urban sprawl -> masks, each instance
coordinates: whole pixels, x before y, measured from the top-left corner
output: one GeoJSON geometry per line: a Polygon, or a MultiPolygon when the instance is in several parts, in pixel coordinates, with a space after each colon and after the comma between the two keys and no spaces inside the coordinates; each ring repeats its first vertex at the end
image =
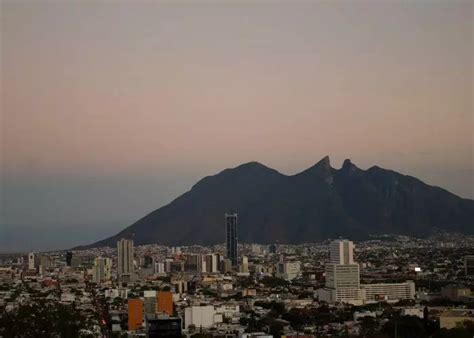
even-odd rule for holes
{"type": "Polygon", "coordinates": [[[375,236],[369,240],[355,243],[347,239],[334,239],[316,243],[294,245],[274,243],[269,245],[238,243],[238,214],[226,214],[223,224],[224,243],[210,247],[198,246],[169,247],[158,245],[134,246],[133,239],[120,239],[115,248],[105,247],[71,251],[39,252],[0,255],[0,337],[60,336],[109,337],[269,337],[273,336],[344,337],[457,337],[472,336],[474,327],[474,238],[440,232],[424,239],[395,235],[375,236]]]}

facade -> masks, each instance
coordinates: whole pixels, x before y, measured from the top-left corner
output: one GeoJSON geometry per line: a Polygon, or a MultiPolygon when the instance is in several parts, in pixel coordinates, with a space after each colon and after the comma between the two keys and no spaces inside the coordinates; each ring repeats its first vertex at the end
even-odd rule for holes
{"type": "Polygon", "coordinates": [[[465,261],[464,259],[465,267],[465,274],[469,276],[474,276],[474,255],[467,255],[469,256],[465,256],[465,261]]]}
{"type": "Polygon", "coordinates": [[[212,305],[207,306],[195,306],[189,307],[185,309],[185,329],[189,328],[190,325],[193,325],[197,328],[209,328],[213,326],[217,323],[222,323],[222,314],[217,314],[216,311],[212,305]]]}
{"type": "Polygon", "coordinates": [[[96,257],[94,261],[92,280],[95,283],[99,284],[105,281],[106,281],[110,280],[111,276],[112,266],[112,261],[110,258],[96,257]]]}
{"type": "Polygon", "coordinates": [[[127,281],[133,280],[134,272],[134,245],[132,240],[122,239],[117,242],[117,273],[120,280],[127,281]]]}
{"type": "Polygon", "coordinates": [[[415,285],[413,281],[409,281],[402,283],[388,283],[366,284],[362,284],[361,288],[363,291],[363,297],[365,301],[369,301],[388,300],[394,301],[404,299],[414,299],[415,295],[415,285]]]}
{"type": "Polygon", "coordinates": [[[132,330],[137,330],[141,328],[142,327],[143,317],[143,301],[140,299],[128,299],[128,329],[134,331],[132,330]]]}
{"type": "Polygon", "coordinates": [[[158,313],[164,313],[168,315],[168,316],[172,316],[173,314],[173,296],[172,292],[168,291],[161,291],[159,292],[158,293],[158,302],[157,309],[158,313]]]}
{"type": "Polygon", "coordinates": [[[238,243],[237,220],[238,218],[236,213],[232,214],[225,214],[226,224],[226,252],[227,258],[231,260],[233,266],[238,266],[238,243]]]}

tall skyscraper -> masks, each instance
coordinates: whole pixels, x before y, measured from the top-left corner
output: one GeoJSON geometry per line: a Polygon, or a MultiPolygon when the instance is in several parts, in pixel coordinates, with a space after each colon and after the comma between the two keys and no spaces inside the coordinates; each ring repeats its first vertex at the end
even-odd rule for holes
{"type": "Polygon", "coordinates": [[[231,214],[225,214],[226,224],[226,250],[227,258],[231,260],[233,266],[237,266],[238,262],[238,248],[237,217],[237,213],[231,214]]]}
{"type": "Polygon", "coordinates": [[[132,240],[122,239],[117,242],[117,271],[119,279],[126,281],[127,280],[133,279],[134,273],[134,262],[133,264],[134,256],[134,245],[132,240]]]}
{"type": "Polygon", "coordinates": [[[330,263],[326,264],[325,268],[326,276],[326,287],[331,291],[333,300],[351,303],[357,303],[362,302],[362,296],[360,288],[360,276],[359,265],[354,262],[353,255],[354,245],[352,241],[344,240],[336,240],[331,242],[329,247],[330,253],[330,263]]]}

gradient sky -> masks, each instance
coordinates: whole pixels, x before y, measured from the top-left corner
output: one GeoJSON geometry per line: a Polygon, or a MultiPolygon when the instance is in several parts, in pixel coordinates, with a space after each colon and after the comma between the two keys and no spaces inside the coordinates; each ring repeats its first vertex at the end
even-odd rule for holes
{"type": "Polygon", "coordinates": [[[439,185],[465,198],[474,198],[474,164],[473,155],[474,1],[278,1],[240,2],[40,1],[1,0],[0,26],[2,142],[1,154],[2,186],[0,250],[52,249],[94,241],[114,233],[189,189],[199,178],[254,159],[287,174],[294,174],[329,154],[334,167],[339,167],[344,158],[350,158],[362,168],[378,165],[418,177],[431,185],[439,185]]]}

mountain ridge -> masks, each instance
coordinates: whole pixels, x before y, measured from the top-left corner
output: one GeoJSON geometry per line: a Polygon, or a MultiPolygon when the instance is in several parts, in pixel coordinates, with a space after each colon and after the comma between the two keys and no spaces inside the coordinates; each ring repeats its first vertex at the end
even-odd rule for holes
{"type": "Polygon", "coordinates": [[[257,161],[248,162],[201,179],[186,192],[166,205],[153,211],[114,236],[80,248],[116,245],[115,241],[121,238],[133,238],[138,245],[155,243],[167,245],[216,244],[224,241],[224,213],[235,209],[239,214],[239,239],[245,242],[270,243],[277,240],[283,243],[299,243],[341,236],[362,239],[372,234],[387,233],[428,236],[434,228],[473,234],[474,201],[459,197],[441,188],[428,185],[414,177],[376,166],[364,170],[359,168],[349,159],[345,160],[340,169],[332,169],[328,155],[312,166],[294,175],[286,175],[257,161]]]}

